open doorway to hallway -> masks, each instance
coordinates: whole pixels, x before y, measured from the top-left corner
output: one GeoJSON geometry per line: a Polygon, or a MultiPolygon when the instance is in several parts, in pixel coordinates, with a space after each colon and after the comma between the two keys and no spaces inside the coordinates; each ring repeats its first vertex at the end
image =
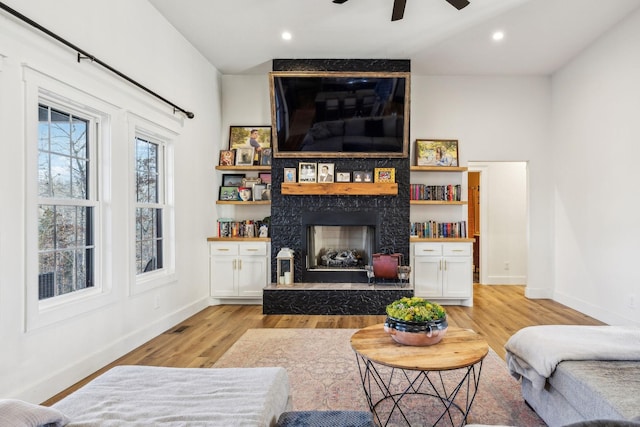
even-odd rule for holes
{"type": "Polygon", "coordinates": [[[515,161],[486,162],[468,161],[468,168],[468,230],[476,240],[474,247],[474,274],[474,283],[489,285],[527,285],[528,223],[528,205],[527,162],[515,161]],[[473,187],[478,187],[475,192],[473,187]]]}

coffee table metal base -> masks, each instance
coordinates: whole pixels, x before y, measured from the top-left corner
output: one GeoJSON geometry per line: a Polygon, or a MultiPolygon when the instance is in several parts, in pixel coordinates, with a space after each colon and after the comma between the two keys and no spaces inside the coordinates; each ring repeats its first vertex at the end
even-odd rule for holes
{"type": "Polygon", "coordinates": [[[379,426],[395,425],[420,426],[464,426],[467,422],[467,418],[478,388],[482,366],[482,360],[475,364],[458,369],[442,371],[429,371],[394,368],[378,364],[356,352],[357,362],[364,391],[370,408],[379,426]]]}

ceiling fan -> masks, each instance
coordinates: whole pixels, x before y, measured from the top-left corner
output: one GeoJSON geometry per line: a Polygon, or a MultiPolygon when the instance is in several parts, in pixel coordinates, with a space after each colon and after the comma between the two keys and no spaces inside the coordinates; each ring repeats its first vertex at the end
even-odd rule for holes
{"type": "MultiPolygon", "coordinates": [[[[394,0],[394,2],[392,14],[391,21],[396,21],[402,19],[403,17],[406,4],[406,0],[394,0]]],[[[467,6],[470,2],[467,0],[445,0],[457,9],[460,10],[467,6]]],[[[333,0],[333,3],[342,4],[349,0],[333,0]]]]}

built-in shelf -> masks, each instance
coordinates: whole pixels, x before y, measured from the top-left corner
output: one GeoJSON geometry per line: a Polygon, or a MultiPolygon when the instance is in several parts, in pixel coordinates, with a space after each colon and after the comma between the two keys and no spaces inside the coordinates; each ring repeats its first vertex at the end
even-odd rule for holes
{"type": "Polygon", "coordinates": [[[473,238],[425,238],[413,237],[414,236],[410,237],[410,242],[465,242],[473,242],[476,240],[473,238]]]}
{"type": "Polygon", "coordinates": [[[469,169],[466,167],[458,167],[436,166],[411,166],[409,171],[422,172],[464,172],[469,169]]]}
{"type": "Polygon", "coordinates": [[[398,183],[304,183],[282,183],[281,192],[284,195],[398,195],[398,183]]]}
{"type": "Polygon", "coordinates": [[[216,170],[225,170],[246,171],[271,171],[271,166],[215,166],[216,170]]]}
{"type": "Polygon", "coordinates": [[[252,201],[230,200],[218,200],[217,199],[216,204],[238,205],[267,205],[271,204],[271,200],[252,201]]]}
{"type": "Polygon", "coordinates": [[[469,203],[466,201],[453,201],[433,200],[410,200],[410,204],[419,205],[465,205],[469,203]]]}
{"type": "Polygon", "coordinates": [[[244,242],[248,241],[257,242],[255,241],[264,242],[268,242],[272,239],[263,237],[208,237],[207,240],[208,242],[231,241],[241,241],[239,242],[246,241],[244,242]]]}

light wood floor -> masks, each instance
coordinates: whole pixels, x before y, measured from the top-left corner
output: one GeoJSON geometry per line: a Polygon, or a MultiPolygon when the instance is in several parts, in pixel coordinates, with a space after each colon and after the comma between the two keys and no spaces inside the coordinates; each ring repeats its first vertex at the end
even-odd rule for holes
{"type": "MultiPolygon", "coordinates": [[[[45,405],[52,404],[111,367],[118,365],[148,365],[178,367],[210,367],[249,328],[360,328],[385,321],[384,316],[263,315],[261,305],[221,305],[207,308],[143,345],[75,385],[46,401],[45,405]]],[[[474,289],[474,307],[446,306],[449,325],[472,329],[482,335],[494,351],[504,359],[505,352],[503,346],[512,334],[525,326],[548,324],[572,324],[599,325],[603,323],[551,300],[539,299],[531,300],[524,297],[524,286],[488,286],[475,284],[474,289]]]]}

